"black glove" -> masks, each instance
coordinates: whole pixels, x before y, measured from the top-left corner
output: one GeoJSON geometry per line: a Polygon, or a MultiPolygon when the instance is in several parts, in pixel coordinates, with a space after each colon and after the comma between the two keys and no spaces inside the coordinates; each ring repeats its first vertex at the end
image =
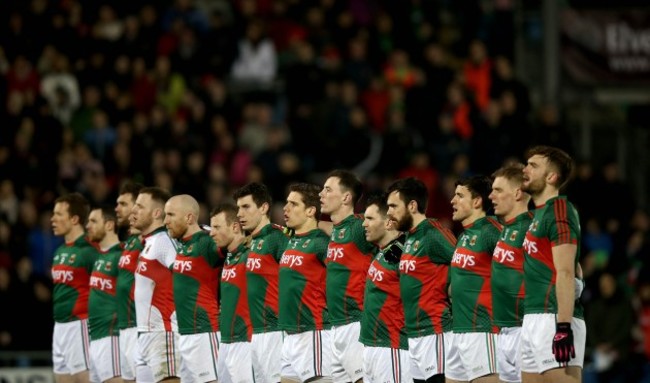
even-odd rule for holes
{"type": "Polygon", "coordinates": [[[552,350],[553,353],[557,362],[561,363],[565,363],[569,362],[571,358],[575,358],[575,352],[573,336],[570,322],[561,322],[556,324],[556,332],[553,339],[552,350]]]}
{"type": "Polygon", "coordinates": [[[392,242],[384,249],[383,254],[385,260],[392,264],[399,263],[403,250],[403,245],[405,236],[402,234],[392,242]]]}

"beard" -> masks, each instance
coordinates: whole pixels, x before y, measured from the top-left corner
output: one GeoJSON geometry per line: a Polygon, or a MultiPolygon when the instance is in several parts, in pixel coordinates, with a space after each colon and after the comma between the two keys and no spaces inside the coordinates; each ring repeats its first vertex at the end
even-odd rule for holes
{"type": "Polygon", "coordinates": [[[538,179],[536,180],[531,182],[526,186],[527,185],[522,185],[522,191],[526,192],[531,195],[534,195],[538,194],[544,190],[545,184],[544,179],[538,179]]]}
{"type": "Polygon", "coordinates": [[[396,221],[396,229],[403,232],[408,231],[412,228],[413,222],[413,217],[410,212],[407,211],[404,216],[400,219],[396,221]]]}

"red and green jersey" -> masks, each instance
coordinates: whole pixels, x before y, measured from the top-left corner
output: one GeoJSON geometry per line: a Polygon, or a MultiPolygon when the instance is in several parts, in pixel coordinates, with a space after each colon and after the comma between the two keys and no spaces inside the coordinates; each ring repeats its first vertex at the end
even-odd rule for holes
{"type": "Polygon", "coordinates": [[[378,251],[367,272],[364,300],[364,309],[361,321],[360,342],[368,347],[384,347],[404,349],[408,349],[408,340],[404,326],[405,322],[403,305],[399,288],[399,260],[388,261],[383,255],[388,251],[402,252],[404,237],[402,236],[378,251]],[[396,246],[399,250],[391,249],[396,246]]]}
{"type": "Polygon", "coordinates": [[[501,233],[501,226],[493,217],[483,217],[466,226],[458,239],[457,246],[452,259],[450,273],[453,328],[454,333],[479,332],[496,332],[497,328],[493,324],[491,283],[490,279],[492,264],[492,256],[496,245],[501,233]]]}
{"type": "Polygon", "coordinates": [[[96,249],[85,236],[81,236],[73,242],[63,244],[56,249],[52,263],[53,293],[53,316],[55,322],[62,323],[88,318],[89,281],[96,257],[96,249]]]}
{"type": "Polygon", "coordinates": [[[532,212],[525,212],[503,224],[502,232],[493,253],[492,262],[491,280],[494,324],[499,327],[518,327],[522,325],[524,296],[523,269],[524,256],[522,247],[526,232],[530,224],[532,217],[532,212]]]}
{"type": "MultiPolygon", "coordinates": [[[[563,195],[549,199],[544,205],[537,207],[526,235],[523,246],[525,256],[524,261],[524,275],[525,293],[524,314],[547,313],[557,313],[557,301],[555,288],[556,278],[556,270],[554,265],[552,248],[565,244],[573,244],[578,246],[575,258],[576,266],[579,260],[580,248],[579,238],[581,234],[578,213],[574,206],[563,195]]],[[[583,309],[578,299],[575,300],[574,317],[583,318],[583,309]]]]}
{"type": "Polygon", "coordinates": [[[116,294],[117,294],[117,303],[118,325],[120,329],[130,328],[136,326],[134,293],[134,288],[135,274],[140,253],[144,247],[138,235],[131,235],[123,244],[123,250],[119,261],[116,294]]]}
{"type": "Polygon", "coordinates": [[[97,257],[90,278],[90,290],[88,302],[88,321],[90,340],[96,340],[104,337],[115,336],[119,334],[117,314],[117,297],[116,293],[117,281],[119,270],[118,265],[122,252],[122,245],[118,243],[113,246],[104,252],[97,250],[97,257]]]}
{"type": "Polygon", "coordinates": [[[329,327],[329,319],[326,305],[325,290],[326,269],[325,264],[329,237],[318,228],[303,234],[295,234],[289,240],[287,247],[282,256],[279,269],[279,328],[293,334],[312,330],[320,330],[329,327]]]}
{"type": "Polygon", "coordinates": [[[400,289],[404,307],[406,332],[408,337],[413,338],[420,337],[451,330],[451,316],[448,293],[448,271],[456,243],[456,239],[453,233],[438,221],[433,219],[426,219],[407,233],[404,250],[399,263],[400,279],[400,289]]]}
{"type": "Polygon", "coordinates": [[[366,241],[364,230],[362,226],[363,215],[351,215],[334,225],[328,248],[327,256],[326,295],[331,324],[338,326],[360,321],[363,309],[363,298],[366,274],[373,256],[374,246],[366,241]]]}
{"type": "Polygon", "coordinates": [[[235,251],[227,253],[221,276],[220,289],[220,308],[221,308],[219,320],[220,325],[221,341],[225,343],[248,342],[251,340],[252,330],[247,292],[247,279],[246,264],[249,251],[247,247],[242,244],[235,251]]]}
{"type": "Polygon", "coordinates": [[[213,239],[205,231],[201,230],[188,237],[180,239],[178,251],[172,268],[173,276],[174,299],[179,333],[183,335],[218,331],[218,325],[219,305],[218,300],[219,280],[223,259],[213,239]]]}
{"type": "Polygon", "coordinates": [[[264,333],[278,330],[278,281],[279,263],[288,242],[288,237],[285,233],[283,227],[275,224],[268,224],[252,237],[246,266],[247,272],[248,297],[252,324],[254,333],[264,333]]]}

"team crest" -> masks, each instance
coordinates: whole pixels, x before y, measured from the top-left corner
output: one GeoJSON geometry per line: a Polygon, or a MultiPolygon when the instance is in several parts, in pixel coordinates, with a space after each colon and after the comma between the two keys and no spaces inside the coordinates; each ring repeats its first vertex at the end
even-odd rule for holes
{"type": "Polygon", "coordinates": [[[68,261],[70,263],[74,263],[76,258],[76,254],[73,253],[70,257],[68,261]]]}
{"type": "Polygon", "coordinates": [[[261,250],[263,246],[264,240],[260,240],[257,244],[256,248],[257,250],[261,250]]]}
{"type": "Polygon", "coordinates": [[[420,243],[419,241],[415,241],[414,245],[413,246],[413,251],[417,251],[419,247],[420,243]]]}
{"type": "Polygon", "coordinates": [[[311,239],[306,240],[303,244],[302,247],[303,248],[307,248],[310,243],[311,239]]]}
{"type": "Polygon", "coordinates": [[[532,231],[536,231],[539,225],[539,221],[538,220],[534,220],[531,224],[529,230],[532,231]]]}
{"type": "Polygon", "coordinates": [[[470,242],[470,246],[474,246],[476,243],[477,239],[477,235],[475,235],[471,238],[470,242]]]}
{"type": "Polygon", "coordinates": [[[343,239],[344,238],[346,229],[341,229],[338,233],[338,237],[339,239],[343,239]]]}
{"type": "Polygon", "coordinates": [[[190,245],[186,250],[186,253],[188,253],[192,252],[193,246],[194,245],[190,245]]]}
{"type": "Polygon", "coordinates": [[[518,232],[519,231],[515,230],[511,233],[509,240],[511,241],[515,241],[517,236],[518,232]]]}
{"type": "Polygon", "coordinates": [[[113,262],[109,261],[105,264],[105,270],[107,271],[111,271],[112,267],[112,263],[113,262]]]}

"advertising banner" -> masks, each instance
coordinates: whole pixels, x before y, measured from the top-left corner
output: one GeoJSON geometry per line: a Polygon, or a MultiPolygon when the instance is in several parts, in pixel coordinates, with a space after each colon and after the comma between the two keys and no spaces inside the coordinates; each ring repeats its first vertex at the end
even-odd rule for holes
{"type": "Polygon", "coordinates": [[[650,81],[650,8],[627,8],[616,10],[578,10],[569,8],[562,11],[560,24],[561,42],[561,62],[566,73],[575,81],[579,83],[595,85],[648,85],[650,81]]]}

